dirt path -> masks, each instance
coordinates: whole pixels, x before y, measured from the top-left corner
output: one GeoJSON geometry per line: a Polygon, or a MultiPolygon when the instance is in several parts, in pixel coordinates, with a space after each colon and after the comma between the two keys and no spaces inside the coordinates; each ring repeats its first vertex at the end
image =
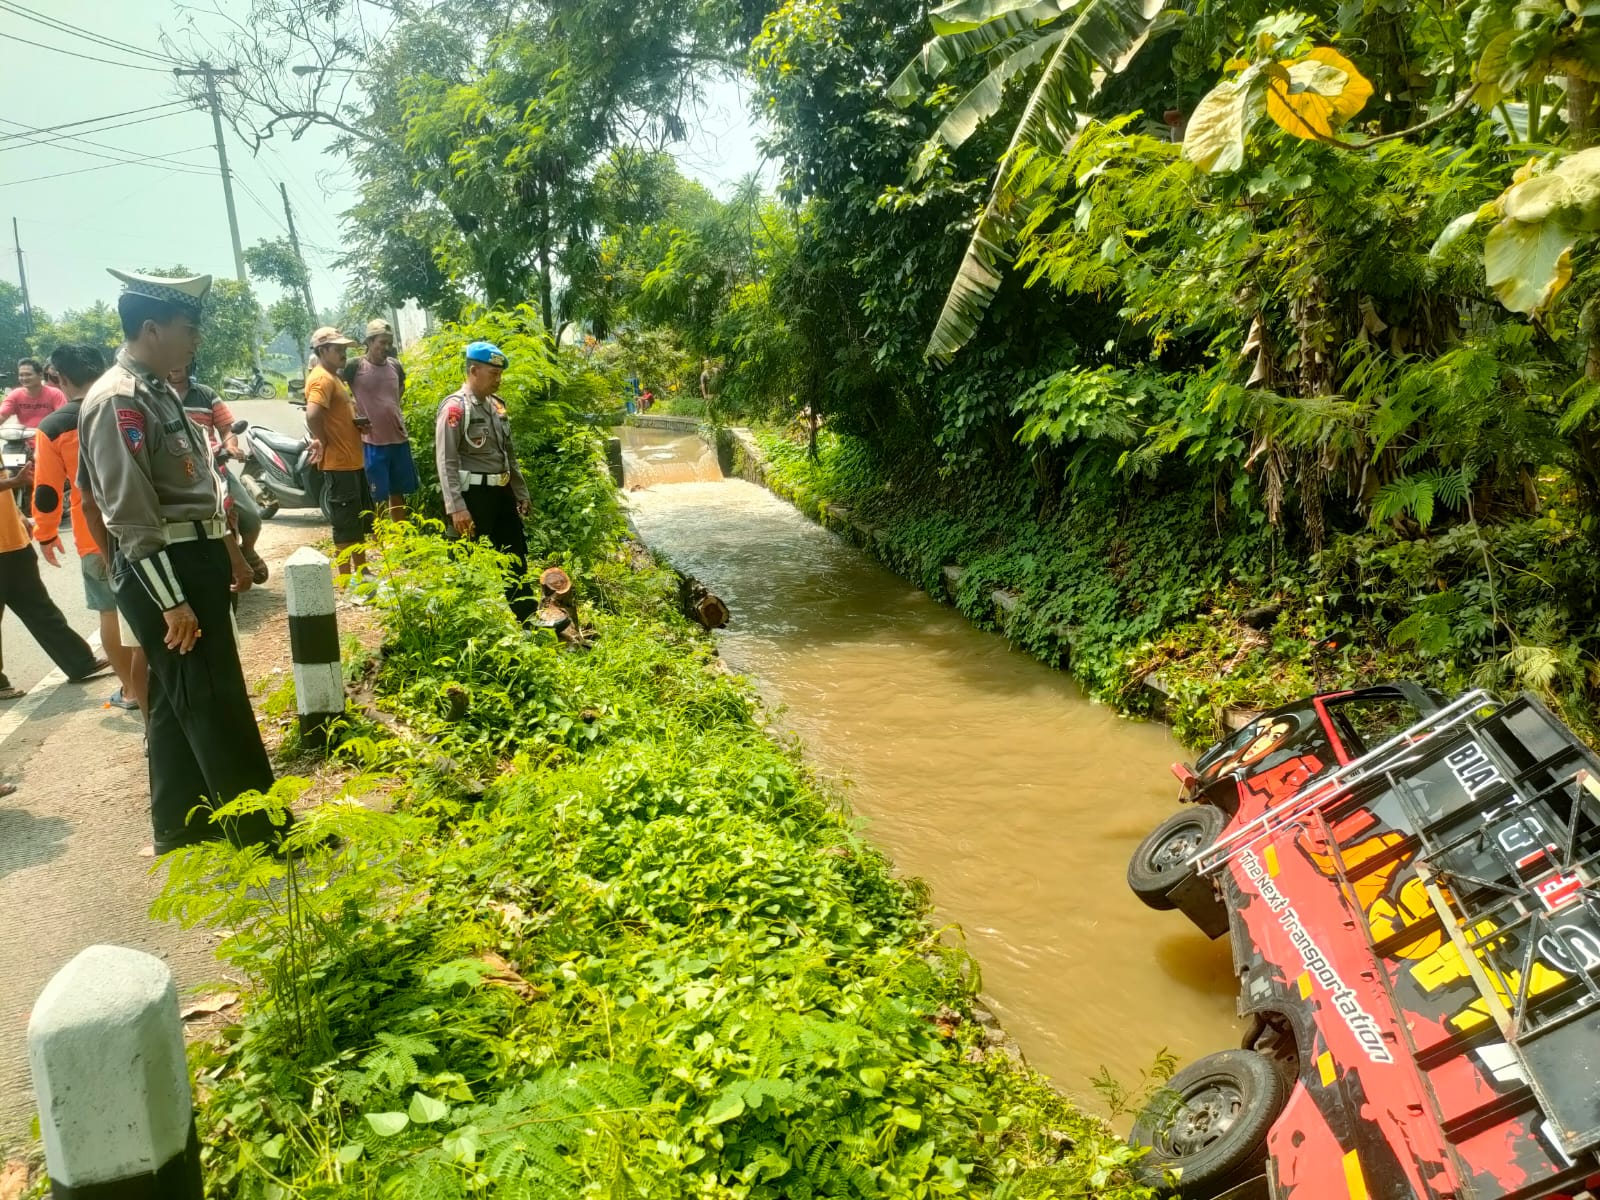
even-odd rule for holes
{"type": "MultiPolygon", "coordinates": [[[[146,771],[139,716],[103,706],[110,676],[85,685],[63,684],[54,690],[17,726],[0,705],[0,778],[17,786],[17,793],[0,801],[0,1043],[0,1152],[26,1143],[34,1105],[26,1060],[25,1031],[32,1003],[52,975],[81,949],[96,943],[113,943],[157,954],[172,966],[182,992],[226,978],[212,954],[215,936],[151,921],[146,914],[160,887],[152,866],[146,771]]],[[[326,529],[307,515],[268,522],[258,547],[274,570],[268,583],[244,596],[238,613],[247,679],[253,683],[274,664],[288,665],[289,654],[280,566],[292,550],[321,538],[326,529]]]]}

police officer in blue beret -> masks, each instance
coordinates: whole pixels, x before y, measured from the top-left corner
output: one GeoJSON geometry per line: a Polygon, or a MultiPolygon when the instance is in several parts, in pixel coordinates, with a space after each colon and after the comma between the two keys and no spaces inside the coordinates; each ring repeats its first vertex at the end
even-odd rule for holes
{"type": "Polygon", "coordinates": [[[456,532],[463,537],[483,536],[514,560],[514,579],[506,596],[517,619],[527,622],[538,609],[537,593],[528,582],[523,518],[531,511],[530,497],[516,458],[506,404],[496,392],[509,360],[499,348],[485,341],[470,343],[466,351],[466,377],[462,387],[442,402],[437,413],[435,435],[436,463],[447,514],[456,532]]]}

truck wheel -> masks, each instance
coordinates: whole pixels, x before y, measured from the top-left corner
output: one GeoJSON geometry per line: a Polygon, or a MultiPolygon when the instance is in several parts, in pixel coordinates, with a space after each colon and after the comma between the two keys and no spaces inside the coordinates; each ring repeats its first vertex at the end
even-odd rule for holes
{"type": "Polygon", "coordinates": [[[1168,1170],[1179,1174],[1175,1195],[1191,1200],[1214,1196],[1235,1184],[1266,1160],[1266,1137],[1287,1100],[1287,1085],[1268,1058],[1250,1050],[1229,1050],[1209,1055],[1178,1072],[1137,1118],[1129,1140],[1132,1146],[1150,1148],[1134,1169],[1151,1186],[1162,1187],[1168,1170]]]}
{"type": "Polygon", "coordinates": [[[1143,840],[1131,856],[1127,870],[1129,888],[1149,907],[1160,910],[1170,910],[1178,907],[1168,894],[1195,874],[1188,862],[1194,854],[1214,841],[1225,826],[1227,818],[1220,810],[1208,804],[1189,805],[1168,817],[1143,840]]]}

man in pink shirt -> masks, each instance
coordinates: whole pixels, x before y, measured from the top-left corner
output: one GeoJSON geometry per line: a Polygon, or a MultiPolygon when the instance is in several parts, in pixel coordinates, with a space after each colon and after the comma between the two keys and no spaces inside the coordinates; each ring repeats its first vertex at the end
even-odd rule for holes
{"type": "Polygon", "coordinates": [[[379,505],[387,504],[390,519],[397,522],[406,519],[406,497],[420,486],[402,410],[406,378],[405,369],[391,353],[395,339],[390,323],[377,318],[368,323],[365,340],[367,352],[347,365],[342,377],[351,390],[357,411],[366,422],[357,422],[362,436],[365,467],[373,499],[379,505]]]}
{"type": "Polygon", "coordinates": [[[43,370],[38,360],[24,357],[18,364],[17,373],[19,386],[9,392],[0,404],[0,423],[14,415],[28,431],[36,429],[42,419],[66,403],[66,397],[60,389],[45,383],[43,370]]]}

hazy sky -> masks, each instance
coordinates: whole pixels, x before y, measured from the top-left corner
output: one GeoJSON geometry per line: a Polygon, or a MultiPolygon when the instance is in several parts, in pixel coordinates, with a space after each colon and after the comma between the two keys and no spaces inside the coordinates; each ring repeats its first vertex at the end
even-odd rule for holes
{"type": "MultiPolygon", "coordinates": [[[[0,277],[17,281],[10,220],[16,217],[34,306],[53,313],[114,298],[118,289],[105,267],[162,267],[182,262],[197,270],[232,277],[233,260],[209,113],[176,107],[133,113],[175,101],[180,94],[170,68],[143,53],[160,56],[160,30],[179,26],[176,0],[8,0],[0,17],[0,277]],[[39,129],[125,113],[124,117],[43,133],[39,129]],[[71,32],[49,27],[21,12],[47,17],[71,27],[71,32]],[[89,41],[84,32],[116,41],[117,50],[89,41]]],[[[243,245],[285,233],[279,182],[286,183],[318,306],[333,307],[344,288],[332,265],[340,246],[339,214],[353,198],[320,130],[293,144],[278,137],[257,158],[228,130],[228,150],[243,245]]],[[[680,157],[684,170],[724,195],[732,182],[760,167],[753,129],[738,88],[724,84],[714,89],[700,123],[680,157]]],[[[265,300],[274,296],[271,284],[260,288],[265,300]]],[[[217,0],[242,7],[246,0],[217,0]]]]}

